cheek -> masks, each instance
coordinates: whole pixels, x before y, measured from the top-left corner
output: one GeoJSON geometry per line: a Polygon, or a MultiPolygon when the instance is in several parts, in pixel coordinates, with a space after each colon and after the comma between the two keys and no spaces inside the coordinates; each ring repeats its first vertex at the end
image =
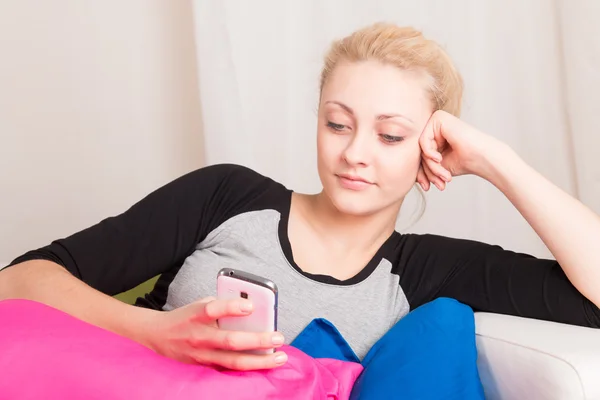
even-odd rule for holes
{"type": "Polygon", "coordinates": [[[412,146],[408,146],[397,152],[391,152],[384,157],[380,158],[379,172],[385,174],[383,176],[387,189],[396,192],[402,192],[403,196],[412,186],[415,182],[420,164],[420,148],[412,146]]]}
{"type": "Polygon", "coordinates": [[[343,151],[343,144],[341,140],[335,135],[333,135],[328,132],[318,132],[317,137],[317,153],[318,159],[320,163],[330,164],[335,162],[340,158],[343,151]]]}

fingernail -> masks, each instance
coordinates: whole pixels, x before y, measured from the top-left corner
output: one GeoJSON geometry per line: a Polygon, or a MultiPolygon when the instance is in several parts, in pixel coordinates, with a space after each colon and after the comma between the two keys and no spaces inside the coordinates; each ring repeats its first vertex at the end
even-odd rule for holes
{"type": "Polygon", "coordinates": [[[280,365],[285,363],[286,362],[288,357],[287,356],[285,353],[281,353],[275,357],[275,360],[276,364],[280,365]]]}
{"type": "Polygon", "coordinates": [[[240,305],[240,307],[241,311],[245,312],[249,312],[252,311],[253,305],[252,307],[252,303],[248,302],[242,302],[240,305]]]}
{"type": "Polygon", "coordinates": [[[274,335],[272,338],[272,343],[275,345],[280,345],[284,343],[284,337],[281,335],[274,335]]]}

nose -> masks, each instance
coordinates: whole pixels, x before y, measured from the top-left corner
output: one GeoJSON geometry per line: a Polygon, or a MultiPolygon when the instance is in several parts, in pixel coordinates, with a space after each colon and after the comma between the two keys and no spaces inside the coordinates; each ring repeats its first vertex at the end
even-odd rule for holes
{"type": "Polygon", "coordinates": [[[344,161],[348,164],[352,166],[366,166],[369,164],[371,156],[371,151],[370,144],[368,140],[368,134],[355,133],[347,145],[342,154],[344,161]]]}

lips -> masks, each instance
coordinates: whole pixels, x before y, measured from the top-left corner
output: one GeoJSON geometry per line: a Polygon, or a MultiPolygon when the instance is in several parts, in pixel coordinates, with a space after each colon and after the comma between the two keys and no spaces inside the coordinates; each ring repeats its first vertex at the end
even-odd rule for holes
{"type": "Polygon", "coordinates": [[[361,177],[355,175],[343,174],[339,174],[335,176],[337,177],[341,186],[346,189],[355,191],[359,191],[364,190],[368,188],[374,184],[361,177]]]}
{"type": "Polygon", "coordinates": [[[368,184],[372,184],[369,181],[359,176],[346,174],[340,174],[337,176],[346,180],[357,182],[362,182],[368,184]]]}

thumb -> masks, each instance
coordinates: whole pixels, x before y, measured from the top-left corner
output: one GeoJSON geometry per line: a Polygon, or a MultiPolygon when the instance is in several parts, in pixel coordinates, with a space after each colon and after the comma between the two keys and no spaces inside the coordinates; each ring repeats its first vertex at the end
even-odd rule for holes
{"type": "Polygon", "coordinates": [[[217,301],[216,297],[210,296],[203,298],[199,299],[180,308],[182,315],[186,315],[193,320],[206,320],[206,309],[209,304],[217,301]]]}
{"type": "Polygon", "coordinates": [[[230,316],[242,316],[251,314],[253,310],[253,306],[251,301],[240,298],[238,299],[218,299],[204,303],[198,302],[199,309],[195,310],[198,317],[206,322],[215,321],[220,318],[230,316]]]}
{"type": "Polygon", "coordinates": [[[216,300],[216,297],[212,296],[208,296],[208,297],[203,298],[197,301],[198,304],[205,304],[210,302],[216,300]]]}

